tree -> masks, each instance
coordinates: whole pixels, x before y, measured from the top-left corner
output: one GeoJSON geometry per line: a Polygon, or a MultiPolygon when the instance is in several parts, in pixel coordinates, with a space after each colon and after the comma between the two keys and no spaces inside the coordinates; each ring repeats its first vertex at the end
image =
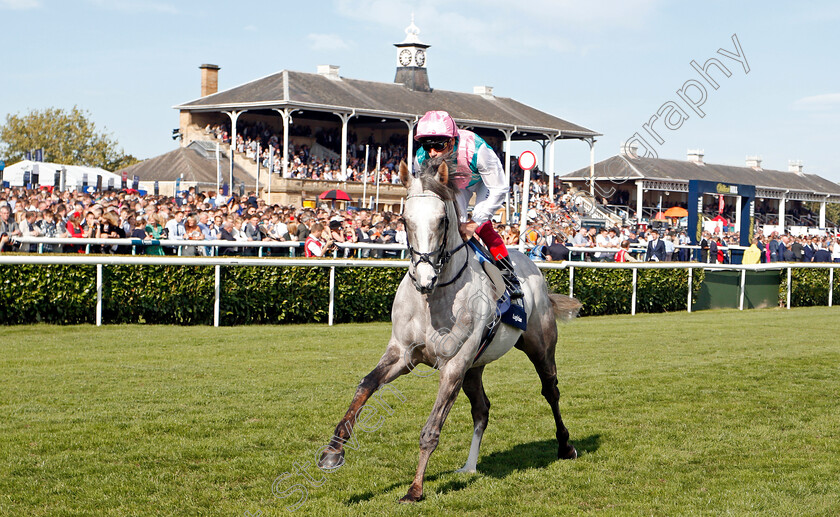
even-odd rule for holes
{"type": "MultiPolygon", "coordinates": [[[[828,227],[832,227],[840,223],[840,204],[834,203],[826,203],[826,224],[828,227]]],[[[814,213],[819,214],[820,208],[820,202],[808,202],[806,205],[809,210],[814,213]]]]}
{"type": "Polygon", "coordinates": [[[832,222],[835,225],[840,224],[840,204],[834,203],[826,203],[826,211],[827,225],[832,226],[832,222]]]}
{"type": "Polygon", "coordinates": [[[122,148],[118,148],[118,143],[108,134],[98,132],[88,113],[75,106],[71,109],[47,108],[43,110],[34,110],[26,114],[7,114],[5,125],[0,127],[0,155],[9,164],[22,160],[27,151],[43,148],[46,161],[71,165],[92,166],[114,171],[139,162],[135,157],[125,154],[122,148]]]}

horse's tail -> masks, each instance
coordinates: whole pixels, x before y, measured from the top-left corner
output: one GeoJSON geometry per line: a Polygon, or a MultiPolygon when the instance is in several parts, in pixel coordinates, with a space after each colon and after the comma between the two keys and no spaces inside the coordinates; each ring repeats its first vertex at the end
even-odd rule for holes
{"type": "Polygon", "coordinates": [[[581,302],[574,298],[567,295],[552,293],[549,296],[554,313],[557,318],[564,322],[570,321],[577,316],[582,306],[581,302]]]}

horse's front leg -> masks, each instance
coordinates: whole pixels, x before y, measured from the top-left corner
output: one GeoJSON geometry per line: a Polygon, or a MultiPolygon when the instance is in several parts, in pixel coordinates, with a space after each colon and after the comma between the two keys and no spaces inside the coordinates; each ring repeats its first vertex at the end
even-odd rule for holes
{"type": "Polygon", "coordinates": [[[399,346],[392,340],[376,367],[361,381],[346,413],[337,426],[328,446],[323,449],[318,465],[322,469],[335,469],[342,466],[344,461],[344,443],[351,439],[357,416],[371,396],[382,386],[393,381],[400,376],[408,372],[404,355],[399,346]]]}
{"type": "Polygon", "coordinates": [[[431,413],[421,432],[420,441],[420,449],[418,466],[415,477],[406,495],[399,502],[416,502],[422,498],[424,477],[428,462],[431,455],[438,445],[440,432],[445,420],[455,401],[463,383],[466,367],[462,364],[454,364],[452,360],[440,371],[440,382],[439,391],[431,413]]]}

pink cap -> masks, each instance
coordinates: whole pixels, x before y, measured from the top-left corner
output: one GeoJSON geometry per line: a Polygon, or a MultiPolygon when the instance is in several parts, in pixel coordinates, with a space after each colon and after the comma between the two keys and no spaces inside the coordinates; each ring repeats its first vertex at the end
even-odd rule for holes
{"type": "Polygon", "coordinates": [[[457,125],[447,111],[428,111],[418,122],[415,140],[428,137],[458,137],[457,125]]]}

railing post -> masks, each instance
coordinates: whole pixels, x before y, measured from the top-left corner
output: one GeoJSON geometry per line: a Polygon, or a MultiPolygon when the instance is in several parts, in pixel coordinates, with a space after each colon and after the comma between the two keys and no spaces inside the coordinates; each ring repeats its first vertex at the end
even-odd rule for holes
{"type": "Polygon", "coordinates": [[[95,322],[97,327],[101,326],[102,322],[102,288],[103,264],[96,264],[96,311],[95,322]]]}
{"type": "Polygon", "coordinates": [[[687,312],[690,313],[692,312],[692,305],[693,283],[693,268],[689,267],[688,270],[688,281],[687,308],[687,312]]]}
{"type": "Polygon", "coordinates": [[[637,273],[638,269],[634,267],[632,270],[632,286],[631,309],[631,315],[635,315],[636,311],[637,284],[637,273]]]}
{"type": "Polygon", "coordinates": [[[216,265],[214,275],[214,327],[219,327],[220,323],[220,265],[216,265]]]}
{"type": "Polygon", "coordinates": [[[787,295],[786,308],[790,310],[791,304],[791,293],[792,289],[791,284],[791,267],[787,267],[787,295]]]}
{"type": "Polygon", "coordinates": [[[574,266],[570,266],[569,271],[569,295],[570,297],[574,297],[574,266]]]}
{"type": "Polygon", "coordinates": [[[741,269],[740,287],[740,291],[739,310],[744,310],[745,286],[745,281],[746,269],[741,269]]]}
{"type": "Polygon", "coordinates": [[[833,299],[833,294],[834,272],[834,267],[829,267],[829,284],[828,303],[828,307],[832,307],[833,299]]]}
{"type": "Polygon", "coordinates": [[[329,292],[329,298],[328,321],[328,325],[331,326],[333,325],[334,315],[334,306],[335,284],[335,266],[330,267],[329,292]]]}

